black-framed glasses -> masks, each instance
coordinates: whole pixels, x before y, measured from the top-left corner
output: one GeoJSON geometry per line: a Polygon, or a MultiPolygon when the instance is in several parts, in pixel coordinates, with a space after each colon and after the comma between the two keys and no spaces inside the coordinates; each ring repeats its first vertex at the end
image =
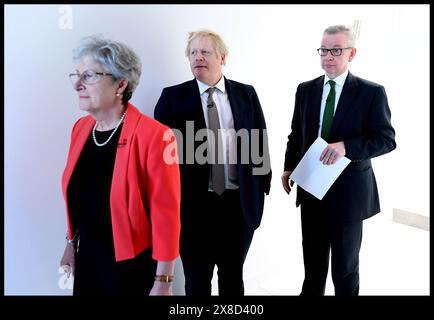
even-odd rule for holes
{"type": "Polygon", "coordinates": [[[334,48],[330,49],[322,48],[318,48],[317,51],[320,56],[327,56],[328,52],[330,52],[332,56],[339,56],[341,55],[343,50],[348,49],[352,49],[352,47],[347,47],[345,48],[334,48]]]}
{"type": "Polygon", "coordinates": [[[96,83],[100,80],[102,76],[108,75],[109,76],[113,76],[113,74],[109,73],[101,72],[97,72],[93,70],[87,70],[82,73],[71,73],[70,72],[69,77],[73,85],[75,85],[78,80],[79,80],[85,84],[92,84],[96,83]]]}

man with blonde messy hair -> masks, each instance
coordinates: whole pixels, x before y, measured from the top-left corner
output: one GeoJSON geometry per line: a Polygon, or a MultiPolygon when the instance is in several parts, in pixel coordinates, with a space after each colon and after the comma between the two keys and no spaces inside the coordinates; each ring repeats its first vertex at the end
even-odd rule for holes
{"type": "Polygon", "coordinates": [[[178,132],[177,141],[179,146],[181,181],[181,229],[180,252],[184,269],[186,294],[190,296],[211,295],[211,283],[214,267],[218,266],[218,279],[219,295],[244,295],[243,274],[243,265],[255,230],[261,222],[264,203],[264,195],[269,193],[271,176],[265,120],[257,94],[252,86],[230,80],[223,76],[222,69],[226,62],[228,50],[221,37],[215,32],[206,29],[189,33],[186,52],[194,79],[171,87],[164,88],[154,112],[155,118],[178,132]],[[246,158],[245,147],[251,151],[259,150],[264,170],[256,171],[261,164],[251,153],[246,158]],[[204,144],[206,151],[205,161],[201,158],[204,144]]]}

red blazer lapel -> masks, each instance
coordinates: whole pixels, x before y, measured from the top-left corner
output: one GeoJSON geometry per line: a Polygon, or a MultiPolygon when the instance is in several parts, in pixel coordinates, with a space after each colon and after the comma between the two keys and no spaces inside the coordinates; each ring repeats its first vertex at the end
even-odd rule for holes
{"type": "Polygon", "coordinates": [[[121,236],[132,236],[131,232],[127,232],[131,229],[128,211],[129,196],[128,189],[128,168],[129,158],[132,151],[131,148],[133,136],[141,116],[139,111],[133,105],[129,103],[127,107],[127,111],[121,133],[119,138],[114,167],[110,196],[111,215],[114,241],[117,246],[116,252],[130,252],[134,251],[134,248],[130,248],[129,244],[133,244],[134,242],[132,238],[127,240],[118,238],[121,236]]]}
{"type": "Polygon", "coordinates": [[[69,217],[69,211],[67,203],[67,187],[78,160],[79,157],[89,135],[95,123],[95,119],[89,115],[77,121],[72,131],[70,148],[65,169],[62,176],[62,190],[65,201],[68,214],[68,235],[71,240],[73,236],[73,232],[69,217]]]}

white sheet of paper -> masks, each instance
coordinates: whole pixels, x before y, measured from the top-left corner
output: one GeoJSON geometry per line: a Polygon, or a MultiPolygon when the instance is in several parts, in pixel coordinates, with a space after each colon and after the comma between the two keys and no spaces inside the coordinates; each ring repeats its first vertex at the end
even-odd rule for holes
{"type": "Polygon", "coordinates": [[[308,150],[292,173],[290,179],[297,183],[302,188],[310,193],[320,200],[321,200],[338,177],[351,161],[350,159],[343,157],[333,165],[325,165],[319,160],[322,152],[327,147],[327,142],[320,137],[318,137],[308,150]]]}

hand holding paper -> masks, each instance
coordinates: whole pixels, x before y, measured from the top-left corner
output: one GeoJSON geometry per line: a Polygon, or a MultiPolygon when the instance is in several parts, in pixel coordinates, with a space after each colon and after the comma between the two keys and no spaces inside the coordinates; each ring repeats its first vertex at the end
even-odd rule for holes
{"type": "Polygon", "coordinates": [[[328,165],[323,164],[320,160],[324,149],[328,146],[327,142],[320,137],[318,137],[302,158],[300,162],[289,177],[301,187],[313,195],[320,200],[322,199],[331,186],[346,167],[351,162],[348,158],[343,157],[335,163],[328,165]]]}
{"type": "Polygon", "coordinates": [[[344,155],[345,157],[345,147],[344,143],[342,141],[334,143],[328,144],[321,154],[320,159],[319,159],[323,164],[327,164],[328,165],[333,164],[340,160],[344,155]]]}

